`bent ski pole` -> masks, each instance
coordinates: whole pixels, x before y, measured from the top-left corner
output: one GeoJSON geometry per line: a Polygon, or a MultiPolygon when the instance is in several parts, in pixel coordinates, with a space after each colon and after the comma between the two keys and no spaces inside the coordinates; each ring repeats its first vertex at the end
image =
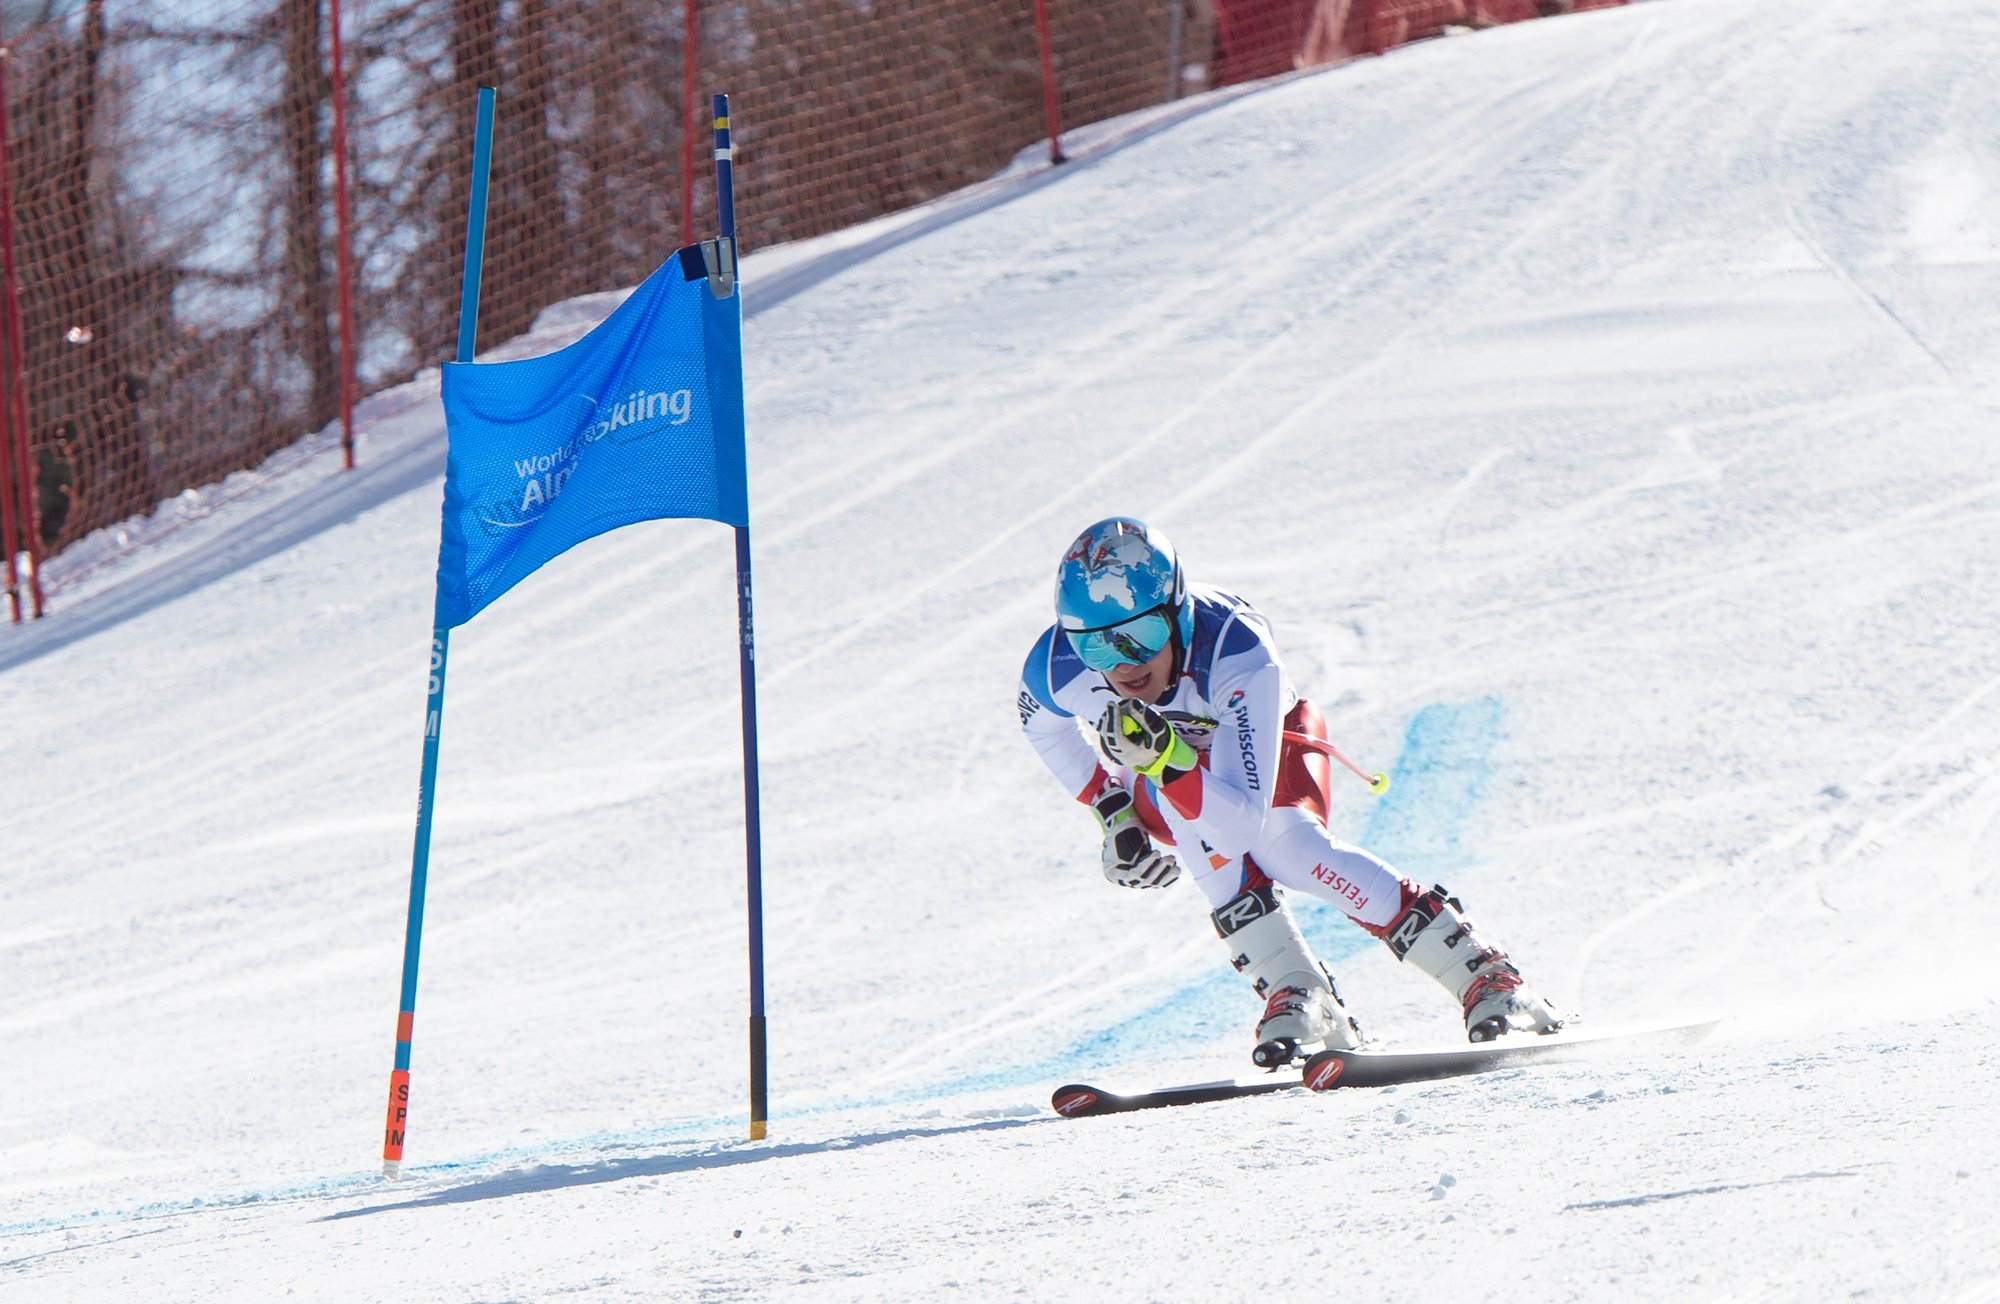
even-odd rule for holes
{"type": "Polygon", "coordinates": [[[1371,792],[1379,795],[1387,791],[1390,785],[1389,775],[1379,772],[1372,775],[1357,765],[1329,741],[1314,736],[1288,730],[1282,734],[1285,740],[1328,755],[1364,781],[1371,792]]]}

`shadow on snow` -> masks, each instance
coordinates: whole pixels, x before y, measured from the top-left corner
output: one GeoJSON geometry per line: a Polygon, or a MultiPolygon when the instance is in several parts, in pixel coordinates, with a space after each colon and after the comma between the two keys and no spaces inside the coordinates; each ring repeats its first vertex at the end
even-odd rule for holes
{"type": "Polygon", "coordinates": [[[744,1143],[746,1148],[711,1149],[689,1154],[667,1153],[586,1164],[543,1165],[475,1180],[419,1197],[326,1215],[318,1221],[336,1221],[371,1215],[482,1201],[597,1184],[702,1171],[845,1151],[894,1143],[1052,1124],[1062,1121],[1052,1116],[1002,1119],[938,1128],[903,1128],[851,1137],[834,1137],[823,1141],[776,1144],[744,1143]]]}

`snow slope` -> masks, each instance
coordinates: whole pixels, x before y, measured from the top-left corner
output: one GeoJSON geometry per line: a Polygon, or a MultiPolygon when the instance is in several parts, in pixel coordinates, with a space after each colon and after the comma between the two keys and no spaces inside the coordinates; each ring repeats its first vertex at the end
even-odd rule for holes
{"type": "MultiPolygon", "coordinates": [[[[685,521],[626,529],[562,557],[455,636],[403,1182],[376,1176],[400,959],[439,499],[434,378],[382,401],[357,479],[297,471],[95,571],[35,630],[0,630],[0,1298],[29,1300],[384,1299],[1242,1299],[1310,1289],[1364,1297],[2000,1299],[1996,1004],[1986,974],[2000,854],[2000,132],[2000,16],[1982,0],[1669,0],[1429,43],[1203,106],[1079,159],[833,242],[755,255],[746,266],[766,842],[773,1118],[768,1142],[744,1141],[745,970],[730,539],[721,526],[685,521]],[[1239,1072],[1255,1014],[1189,890],[1126,894],[1098,879],[1093,833],[1014,736],[1013,685],[1061,549],[1085,522],[1118,510],[1165,525],[1199,574],[1253,596],[1345,749],[1396,776],[1385,799],[1348,785],[1335,820],[1416,877],[1445,880],[1547,990],[1601,1025],[1702,1010],[1730,1016],[1717,1041],[1677,1056],[1314,1098],[1284,1096],[1102,1120],[1055,1119],[1046,1093],[1071,1078],[1138,1085],[1239,1072]]],[[[1373,1034],[1406,1045],[1453,1035],[1447,1002],[1328,910],[1305,924],[1373,1034]]],[[[609,303],[568,309],[508,352],[553,347],[609,303]]]]}

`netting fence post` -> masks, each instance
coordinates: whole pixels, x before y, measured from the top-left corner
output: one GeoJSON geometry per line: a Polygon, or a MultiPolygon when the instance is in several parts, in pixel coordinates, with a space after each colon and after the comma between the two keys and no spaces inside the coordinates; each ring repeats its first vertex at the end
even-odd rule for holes
{"type": "Polygon", "coordinates": [[[1051,164],[1060,164],[1066,161],[1060,139],[1059,99],[1054,69],[1052,45],[1047,10],[1047,0],[1035,0],[1035,13],[1040,53],[1051,164]]]}
{"type": "Polygon", "coordinates": [[[40,542],[35,504],[36,480],[31,450],[23,357],[25,341],[18,286],[11,146],[11,124],[6,105],[6,79],[7,53],[4,28],[0,28],[0,279],[4,279],[4,328],[6,359],[4,394],[6,441],[0,455],[10,462],[11,475],[0,474],[0,493],[12,487],[4,530],[8,587],[13,620],[18,624],[24,616],[17,556],[27,556],[27,587],[35,619],[45,614],[40,571],[40,542]]]}

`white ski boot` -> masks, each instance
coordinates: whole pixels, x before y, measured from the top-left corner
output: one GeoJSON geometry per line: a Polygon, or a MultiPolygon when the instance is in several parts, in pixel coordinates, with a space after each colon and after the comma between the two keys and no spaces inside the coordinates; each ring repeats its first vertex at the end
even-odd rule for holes
{"type": "Polygon", "coordinates": [[[1308,1046],[1348,1049],[1361,1045],[1360,1029],[1343,1005],[1329,973],[1318,964],[1273,885],[1267,884],[1249,889],[1212,913],[1215,928],[1230,949],[1232,966],[1250,978],[1256,991],[1268,1001],[1256,1029],[1253,1062],[1272,1070],[1308,1055],[1308,1046]]]}
{"type": "Polygon", "coordinates": [[[1398,958],[1431,975],[1461,1003],[1469,1042],[1487,1042],[1514,1030],[1550,1033],[1563,1027],[1563,1019],[1548,1001],[1530,989],[1505,952],[1478,939],[1459,902],[1438,885],[1419,898],[1392,923],[1384,939],[1398,958]]]}

